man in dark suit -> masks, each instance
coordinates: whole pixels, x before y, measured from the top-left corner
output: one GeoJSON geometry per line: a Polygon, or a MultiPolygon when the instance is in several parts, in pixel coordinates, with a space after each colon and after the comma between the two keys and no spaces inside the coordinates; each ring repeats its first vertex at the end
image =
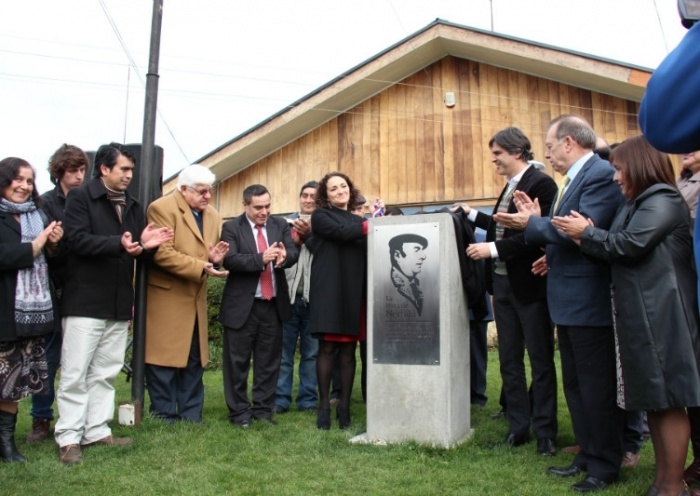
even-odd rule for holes
{"type": "MultiPolygon", "coordinates": [[[[473,259],[486,261],[485,273],[488,291],[494,296],[494,312],[498,333],[498,348],[509,429],[504,443],[509,446],[517,446],[530,441],[530,424],[538,440],[537,450],[540,455],[551,456],[555,454],[554,442],[557,432],[556,370],[554,363],[554,335],[546,298],[546,279],[535,275],[531,271],[532,263],[543,255],[539,247],[526,244],[523,230],[506,228],[491,217],[466,205],[464,209],[475,225],[487,231],[486,242],[470,244],[466,253],[473,259]],[[532,375],[532,405],[529,397],[524,362],[525,348],[529,356],[532,375]]],[[[508,178],[492,214],[505,212],[516,213],[517,209],[512,199],[514,191],[522,191],[534,198],[538,198],[544,214],[548,214],[557,191],[554,179],[527,163],[533,158],[530,141],[519,128],[509,127],[499,132],[490,140],[491,158],[499,174],[508,178]]]]}
{"type": "MultiPolygon", "coordinates": [[[[571,487],[577,492],[590,492],[603,489],[618,479],[622,455],[622,412],[616,405],[616,368],[610,292],[610,280],[607,265],[597,263],[582,255],[577,244],[557,231],[548,217],[540,217],[538,201],[516,191],[515,202],[519,210],[518,214],[497,214],[496,220],[512,228],[524,228],[527,244],[546,245],[546,259],[535,262],[534,269],[537,273],[547,272],[547,293],[551,317],[557,325],[565,395],[571,416],[575,436],[581,448],[570,466],[549,468],[551,474],[565,477],[587,472],[586,478],[571,487]]],[[[588,123],[581,117],[566,115],[557,118],[550,123],[545,142],[546,156],[556,171],[566,177],[553,210],[554,215],[562,216],[576,210],[602,229],[608,229],[617,210],[623,200],[619,187],[612,181],[614,170],[609,163],[593,153],[597,137],[588,123]]]]}
{"type": "Polygon", "coordinates": [[[299,254],[292,238],[289,225],[285,219],[270,216],[270,194],[264,186],[257,184],[246,188],[242,196],[245,213],[225,223],[223,227],[221,239],[229,244],[229,251],[222,264],[229,273],[222,297],[220,319],[224,327],[224,347],[223,354],[224,390],[231,423],[247,428],[251,419],[262,420],[273,423],[272,416],[282,348],[282,322],[291,317],[291,307],[284,269],[296,264],[299,254]],[[248,398],[247,386],[251,357],[253,361],[252,407],[248,398]]]}

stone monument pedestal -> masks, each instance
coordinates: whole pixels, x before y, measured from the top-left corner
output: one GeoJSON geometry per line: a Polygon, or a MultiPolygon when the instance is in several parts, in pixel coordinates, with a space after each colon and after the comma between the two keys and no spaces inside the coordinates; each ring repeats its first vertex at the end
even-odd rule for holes
{"type": "Polygon", "coordinates": [[[377,218],[371,222],[368,240],[368,267],[367,432],[355,440],[377,444],[413,441],[444,447],[451,447],[465,440],[471,434],[470,415],[469,319],[456,250],[454,225],[450,213],[434,214],[377,218]]]}

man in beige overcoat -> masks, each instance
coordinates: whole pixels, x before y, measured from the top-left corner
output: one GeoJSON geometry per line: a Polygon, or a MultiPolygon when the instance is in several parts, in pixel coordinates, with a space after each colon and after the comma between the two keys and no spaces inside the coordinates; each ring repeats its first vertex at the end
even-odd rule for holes
{"type": "Polygon", "coordinates": [[[219,265],[228,250],[228,243],[220,241],[221,221],[218,213],[210,204],[215,176],[208,168],[200,165],[191,165],[182,170],[178,178],[177,189],[171,194],[154,201],[148,208],[148,221],[159,227],[169,227],[175,232],[173,240],[163,244],[156,253],[148,271],[146,346],[145,353],[147,387],[151,401],[150,414],[170,423],[180,420],[201,423],[204,397],[203,372],[208,360],[207,287],[207,276],[226,277],[227,271],[219,270],[219,265]]]}

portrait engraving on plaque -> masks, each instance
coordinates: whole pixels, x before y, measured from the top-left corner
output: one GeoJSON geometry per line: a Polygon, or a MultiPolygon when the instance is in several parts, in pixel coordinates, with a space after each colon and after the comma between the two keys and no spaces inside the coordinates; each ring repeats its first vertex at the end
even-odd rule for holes
{"type": "Polygon", "coordinates": [[[373,359],[375,363],[438,365],[440,361],[439,338],[439,229],[437,224],[419,223],[420,224],[375,226],[375,234],[373,247],[374,270],[373,359]]]}

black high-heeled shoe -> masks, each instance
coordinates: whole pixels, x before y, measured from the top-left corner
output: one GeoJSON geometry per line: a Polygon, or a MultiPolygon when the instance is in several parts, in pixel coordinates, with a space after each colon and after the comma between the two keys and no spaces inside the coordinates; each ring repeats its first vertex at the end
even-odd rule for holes
{"type": "Polygon", "coordinates": [[[330,408],[319,408],[317,412],[317,428],[324,430],[330,430],[330,408]]]}
{"type": "Polygon", "coordinates": [[[349,409],[341,409],[339,406],[336,412],[337,412],[337,416],[339,423],[339,429],[349,429],[351,422],[349,409]]]}

